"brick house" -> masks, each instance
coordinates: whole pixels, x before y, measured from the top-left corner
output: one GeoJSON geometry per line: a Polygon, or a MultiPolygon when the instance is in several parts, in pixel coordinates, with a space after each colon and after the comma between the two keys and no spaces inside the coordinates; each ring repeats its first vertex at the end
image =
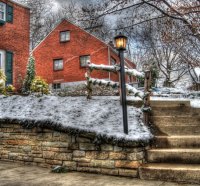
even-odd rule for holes
{"type": "MultiPolygon", "coordinates": [[[[86,63],[89,62],[96,64],[100,64],[109,65],[117,63],[119,64],[119,58],[117,53],[112,47],[96,37],[87,32],[78,26],[72,23],[67,20],[62,20],[33,51],[33,55],[36,61],[36,71],[37,75],[42,77],[47,80],[47,82],[55,88],[62,88],[66,85],[64,83],[73,82],[85,81],[86,63]]],[[[120,80],[117,74],[99,71],[92,72],[92,77],[96,78],[105,79],[110,79],[116,81],[120,80]]],[[[130,68],[135,68],[135,65],[130,61],[126,58],[126,66],[130,68]]],[[[129,79],[129,81],[134,81],[135,79],[129,79]]]]}
{"type": "Polygon", "coordinates": [[[11,0],[0,0],[0,68],[4,70],[6,77],[7,75],[7,80],[6,84],[13,84],[18,90],[20,87],[21,81],[24,77],[26,72],[26,67],[29,55],[30,27],[30,12],[29,8],[22,5],[11,0]]]}

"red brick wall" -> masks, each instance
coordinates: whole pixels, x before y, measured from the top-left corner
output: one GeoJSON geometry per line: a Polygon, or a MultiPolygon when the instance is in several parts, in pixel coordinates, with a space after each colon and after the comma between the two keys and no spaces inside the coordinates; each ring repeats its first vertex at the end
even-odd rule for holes
{"type": "MultiPolygon", "coordinates": [[[[48,81],[48,83],[59,82],[68,82],[81,81],[85,80],[85,75],[86,69],[80,67],[80,63],[79,60],[80,56],[87,55],[91,55],[91,62],[97,64],[108,64],[108,46],[104,43],[96,38],[87,33],[78,27],[64,20],[54,29],[40,45],[34,49],[33,54],[36,60],[36,69],[37,75],[42,77],[48,81]],[[64,69],[61,71],[53,71],[53,59],[58,59],[63,57],[64,63],[64,69]],[[64,31],[69,29],[70,33],[70,41],[65,43],[60,43],[59,34],[60,36],[60,31],[64,31]]],[[[108,73],[100,71],[95,71],[92,73],[92,77],[99,78],[109,78],[108,73]]]]}
{"type": "MultiPolygon", "coordinates": [[[[63,20],[38,46],[34,49],[33,54],[36,60],[36,70],[37,76],[40,76],[47,80],[48,84],[55,83],[71,82],[80,81],[85,81],[85,76],[86,68],[80,67],[80,63],[79,58],[84,55],[91,55],[91,62],[95,64],[100,64],[111,65],[111,58],[114,58],[119,65],[119,59],[118,54],[111,49],[103,42],[76,26],[72,24],[65,20],[63,20]],[[53,60],[62,58],[64,62],[64,69],[60,71],[53,71],[53,60]],[[70,41],[64,43],[60,43],[60,32],[66,30],[70,31],[70,41]]],[[[99,71],[92,71],[92,77],[102,79],[106,78],[115,81],[119,81],[119,77],[118,74],[99,71]]],[[[128,81],[128,75],[127,78],[128,81]]]]}
{"type": "Polygon", "coordinates": [[[14,55],[13,56],[13,83],[16,88],[20,88],[20,81],[19,83],[20,76],[23,78],[26,72],[26,67],[29,55],[30,29],[30,13],[28,8],[25,8],[21,6],[11,2],[8,0],[0,0],[2,2],[12,5],[14,9],[13,19],[13,23],[7,23],[2,26],[0,26],[0,48],[1,50],[5,50],[12,51],[14,55]]]}
{"type": "MultiPolygon", "coordinates": [[[[112,57],[109,57],[115,59],[117,64],[118,64],[119,66],[120,62],[117,52],[116,54],[113,50],[110,50],[110,56],[112,57]]],[[[111,73],[110,76],[111,80],[114,81],[119,81],[120,77],[118,73],[111,73]]],[[[135,64],[130,61],[131,60],[125,59],[125,65],[129,64],[128,65],[128,67],[131,68],[135,69],[136,68],[135,64]]],[[[127,74],[126,77],[126,81],[129,83],[135,82],[136,80],[137,79],[133,77],[129,77],[127,74]]]]}

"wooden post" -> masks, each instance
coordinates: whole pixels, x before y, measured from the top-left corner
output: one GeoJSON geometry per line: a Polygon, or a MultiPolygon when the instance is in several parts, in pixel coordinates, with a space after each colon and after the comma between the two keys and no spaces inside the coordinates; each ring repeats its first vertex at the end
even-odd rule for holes
{"type": "Polygon", "coordinates": [[[145,75],[144,90],[145,96],[143,101],[144,101],[143,111],[144,115],[144,123],[147,125],[149,125],[150,119],[150,109],[151,111],[150,102],[151,86],[151,82],[152,84],[151,79],[152,79],[151,76],[151,71],[149,66],[148,69],[145,69],[145,75]]]}
{"type": "Polygon", "coordinates": [[[86,84],[87,92],[87,99],[92,99],[92,83],[88,80],[90,79],[92,70],[88,67],[87,68],[86,76],[87,82],[87,86],[86,84]]]}

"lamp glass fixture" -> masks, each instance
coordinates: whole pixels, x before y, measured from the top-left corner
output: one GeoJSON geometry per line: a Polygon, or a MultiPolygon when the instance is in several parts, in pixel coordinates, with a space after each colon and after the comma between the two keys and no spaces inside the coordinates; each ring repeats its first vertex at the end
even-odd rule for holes
{"type": "Polygon", "coordinates": [[[120,33],[119,35],[114,38],[115,42],[116,49],[119,50],[126,50],[127,41],[127,37],[123,35],[120,33]]]}

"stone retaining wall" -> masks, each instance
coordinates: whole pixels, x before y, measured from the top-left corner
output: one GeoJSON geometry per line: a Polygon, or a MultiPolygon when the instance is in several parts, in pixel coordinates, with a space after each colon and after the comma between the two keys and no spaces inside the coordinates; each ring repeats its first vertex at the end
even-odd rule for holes
{"type": "Polygon", "coordinates": [[[122,143],[117,145],[109,144],[96,144],[94,134],[89,133],[81,134],[78,136],[69,135],[69,134],[48,129],[35,128],[31,129],[25,129],[19,124],[4,124],[0,123],[0,160],[7,161],[11,161],[23,163],[29,165],[35,165],[45,167],[54,167],[58,165],[66,166],[69,170],[85,172],[98,173],[112,175],[116,175],[134,177],[138,177],[138,168],[144,161],[144,157],[145,147],[140,147],[135,143],[122,143]]]}

